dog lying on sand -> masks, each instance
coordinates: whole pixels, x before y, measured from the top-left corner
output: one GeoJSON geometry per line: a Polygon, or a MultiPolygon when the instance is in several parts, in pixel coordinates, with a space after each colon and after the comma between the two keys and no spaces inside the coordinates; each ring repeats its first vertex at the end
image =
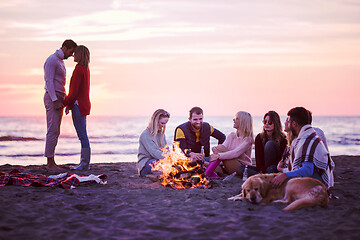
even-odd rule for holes
{"type": "Polygon", "coordinates": [[[247,200],[252,203],[261,204],[268,204],[273,201],[289,205],[283,209],[289,211],[300,209],[306,207],[312,207],[318,205],[323,207],[328,205],[329,199],[326,186],[316,179],[308,177],[301,177],[288,179],[284,184],[277,188],[274,188],[271,183],[271,180],[279,174],[259,174],[249,177],[242,185],[242,191],[240,194],[227,199],[230,200],[247,200]]]}

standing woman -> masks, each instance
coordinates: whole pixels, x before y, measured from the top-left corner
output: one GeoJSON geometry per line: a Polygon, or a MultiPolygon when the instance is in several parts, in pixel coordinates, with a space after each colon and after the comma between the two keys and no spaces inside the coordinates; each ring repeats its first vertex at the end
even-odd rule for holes
{"type": "Polygon", "coordinates": [[[81,143],[81,151],[80,164],[75,167],[71,167],[71,169],[78,170],[88,170],[89,168],[91,150],[86,128],[86,116],[90,114],[91,103],[89,98],[90,88],[90,73],[89,69],[90,57],[90,53],[87,47],[81,45],[76,48],[74,55],[74,61],[78,63],[75,68],[72,75],[70,82],[69,95],[64,99],[64,104],[66,107],[66,114],[68,114],[70,109],[72,111],[72,115],[73,123],[77,133],[79,139],[81,143]]]}
{"type": "Polygon", "coordinates": [[[166,140],[165,133],[166,125],[171,115],[166,111],[162,109],[157,109],[153,114],[146,129],[142,133],[139,138],[138,161],[137,165],[139,174],[140,176],[144,176],[152,173],[152,168],[151,164],[156,161],[163,158],[162,154],[163,150],[166,145],[166,140]]]}
{"type": "Polygon", "coordinates": [[[252,117],[249,112],[239,111],[233,120],[234,123],[233,126],[236,130],[228,135],[224,143],[219,145],[212,148],[213,153],[210,157],[210,162],[205,172],[207,177],[218,177],[214,174],[214,170],[222,160],[225,172],[228,174],[232,174],[238,170],[240,166],[245,165],[251,165],[251,155],[252,145],[254,141],[253,126],[253,122],[252,117]]]}
{"type": "Polygon", "coordinates": [[[256,168],[259,173],[273,173],[278,172],[277,167],[278,162],[280,161],[287,144],[286,137],[282,130],[282,127],[279,115],[274,111],[269,111],[264,115],[263,122],[263,131],[256,136],[255,141],[255,152],[256,168]]]}

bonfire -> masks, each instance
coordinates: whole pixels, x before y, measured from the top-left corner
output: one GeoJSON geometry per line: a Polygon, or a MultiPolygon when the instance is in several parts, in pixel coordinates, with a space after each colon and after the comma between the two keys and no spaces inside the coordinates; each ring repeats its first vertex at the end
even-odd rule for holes
{"type": "Polygon", "coordinates": [[[152,170],[157,171],[161,174],[159,178],[162,185],[176,189],[191,188],[207,188],[211,187],[210,181],[205,178],[205,170],[203,166],[201,161],[195,161],[190,158],[186,157],[182,150],[180,148],[178,142],[174,142],[173,150],[168,150],[164,149],[163,154],[164,158],[157,161],[153,164],[152,170]]]}

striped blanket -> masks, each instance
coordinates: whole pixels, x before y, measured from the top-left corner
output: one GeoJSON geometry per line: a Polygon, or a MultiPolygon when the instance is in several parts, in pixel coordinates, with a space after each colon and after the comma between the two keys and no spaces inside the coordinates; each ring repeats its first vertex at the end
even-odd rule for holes
{"type": "Polygon", "coordinates": [[[59,187],[67,189],[73,188],[79,186],[81,182],[90,182],[94,181],[102,184],[106,184],[105,177],[106,179],[106,175],[98,175],[100,176],[91,175],[83,177],[75,174],[70,175],[66,173],[61,174],[54,176],[48,176],[40,174],[36,175],[32,175],[27,173],[22,173],[17,170],[14,170],[9,173],[0,172],[0,187],[5,185],[26,186],[42,186],[55,187],[59,187]]]}
{"type": "Polygon", "coordinates": [[[309,125],[304,125],[301,130],[298,137],[293,141],[292,146],[293,150],[291,154],[291,158],[290,162],[292,166],[292,170],[295,170],[301,167],[304,161],[313,162],[316,170],[319,174],[328,187],[328,188],[333,187],[334,183],[334,178],[333,173],[335,165],[331,158],[329,153],[321,140],[317,135],[315,130],[309,125]]]}

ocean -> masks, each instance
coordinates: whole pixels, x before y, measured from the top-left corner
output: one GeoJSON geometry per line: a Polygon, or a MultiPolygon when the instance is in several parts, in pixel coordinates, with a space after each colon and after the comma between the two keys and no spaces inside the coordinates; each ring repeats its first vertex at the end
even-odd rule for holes
{"type": "MultiPolygon", "coordinates": [[[[92,152],[91,163],[126,162],[137,162],[138,137],[146,127],[150,117],[106,117],[88,116],[87,121],[87,126],[92,152]]],[[[0,117],[0,165],[6,164],[19,165],[37,165],[46,164],[46,160],[43,156],[45,142],[46,126],[45,116],[41,117],[0,117]]],[[[313,125],[322,129],[325,133],[327,140],[330,153],[332,156],[341,155],[360,155],[360,117],[313,116],[313,125]]],[[[57,147],[55,159],[58,164],[75,163],[79,163],[80,144],[73,126],[71,117],[64,116],[61,128],[61,133],[57,147]]],[[[221,117],[205,116],[204,121],[206,121],[226,135],[233,131],[233,116],[221,117]]],[[[186,117],[171,117],[167,125],[166,134],[167,142],[171,147],[173,139],[175,127],[188,120],[186,117]]],[[[262,130],[262,116],[253,116],[255,137],[262,130]]],[[[212,138],[211,145],[214,146],[218,143],[216,140],[212,138]]],[[[287,117],[281,117],[283,123],[287,117]]],[[[254,157],[254,149],[251,156],[254,157]]]]}

